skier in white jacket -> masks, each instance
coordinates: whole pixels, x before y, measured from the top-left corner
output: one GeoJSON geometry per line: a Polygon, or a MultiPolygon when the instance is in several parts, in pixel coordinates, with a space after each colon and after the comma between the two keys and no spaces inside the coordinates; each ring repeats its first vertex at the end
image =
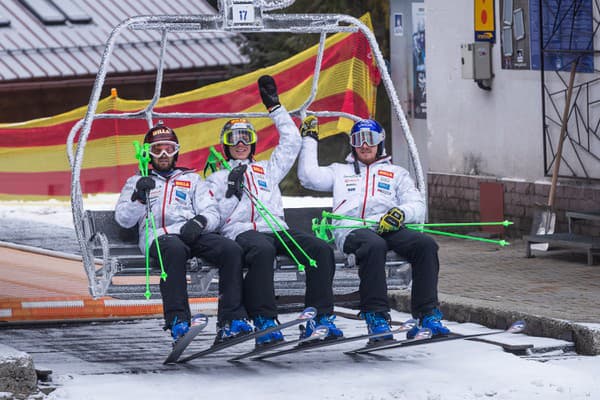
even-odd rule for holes
{"type": "MultiPolygon", "coordinates": [[[[391,249],[409,261],[412,267],[412,277],[411,310],[414,318],[419,319],[419,324],[409,331],[407,336],[412,339],[420,328],[429,328],[434,335],[446,335],[450,331],[440,323],[442,315],[438,308],[437,288],[439,265],[436,242],[430,237],[419,232],[403,228],[404,223],[422,223],[425,215],[425,200],[404,168],[391,164],[391,158],[386,155],[384,146],[385,132],[379,123],[369,119],[356,122],[350,132],[351,153],[346,159],[346,163],[336,163],[323,167],[319,166],[317,154],[318,138],[318,126],[316,117],[308,116],[302,124],[302,148],[299,159],[298,174],[301,184],[308,189],[333,192],[333,213],[379,221],[378,226],[361,229],[337,229],[333,231],[337,247],[347,254],[355,254],[359,266],[361,315],[366,321],[369,333],[384,333],[390,331],[390,321],[385,270],[386,252],[391,249]]],[[[357,225],[356,221],[334,220],[335,225],[357,225]]],[[[371,340],[376,341],[393,339],[391,334],[371,340]]]]}
{"type": "MultiPolygon", "coordinates": [[[[145,221],[149,207],[153,215],[159,247],[167,276],[166,280],[160,280],[160,285],[166,329],[170,330],[174,343],[189,330],[191,317],[186,280],[186,261],[192,256],[198,256],[219,266],[219,290],[218,319],[223,331],[217,337],[217,341],[252,332],[252,328],[246,320],[247,315],[242,303],[242,250],[235,242],[213,232],[221,223],[216,203],[206,184],[195,170],[175,166],[179,150],[179,141],[173,130],[159,122],[144,136],[144,143],[149,143],[152,167],[144,178],[139,173],[129,178],[122,189],[115,211],[115,219],[122,227],[131,228],[138,224],[140,249],[145,252],[145,221]]],[[[151,222],[149,223],[150,256],[158,261],[158,254],[151,222]]]]}
{"type": "MultiPolygon", "coordinates": [[[[301,146],[301,140],[298,129],[289,114],[279,101],[276,84],[271,76],[264,76],[259,79],[258,84],[262,100],[280,135],[279,142],[268,160],[258,161],[253,160],[257,139],[256,130],[246,119],[234,119],[227,122],[221,131],[220,140],[227,159],[232,168],[231,172],[224,170],[215,172],[206,179],[219,204],[219,209],[223,223],[221,230],[222,234],[238,243],[243,249],[245,266],[249,269],[244,279],[244,305],[256,328],[262,330],[276,325],[277,312],[273,281],[274,275],[273,264],[277,254],[287,254],[285,249],[272,231],[268,221],[276,229],[300,262],[306,266],[306,282],[305,305],[317,308],[317,317],[307,324],[303,337],[310,336],[316,325],[328,325],[331,338],[340,337],[344,333],[333,324],[333,291],[332,287],[335,265],[333,250],[327,243],[307,233],[292,229],[287,229],[289,233],[317,264],[317,268],[312,267],[276,224],[263,218],[256,206],[256,198],[275,216],[284,228],[289,228],[284,221],[282,198],[279,185],[293,165],[301,146]]],[[[276,331],[257,338],[255,343],[259,346],[269,344],[283,340],[282,332],[276,331]]]]}

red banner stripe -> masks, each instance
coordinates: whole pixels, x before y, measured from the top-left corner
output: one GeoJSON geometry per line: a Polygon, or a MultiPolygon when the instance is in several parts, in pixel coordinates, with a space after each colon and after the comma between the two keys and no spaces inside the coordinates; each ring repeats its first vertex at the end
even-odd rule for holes
{"type": "MultiPolygon", "coordinates": [[[[255,105],[259,100],[257,87],[253,84],[220,96],[209,98],[157,108],[156,112],[180,112],[184,113],[205,112],[237,112],[255,105]]],[[[60,124],[32,128],[0,129],[0,147],[29,147],[65,144],[69,132],[76,121],[71,121],[60,124]]],[[[349,37],[326,49],[324,55],[322,69],[326,69],[339,63],[354,58],[360,59],[371,67],[368,50],[363,48],[367,42],[361,34],[362,41],[352,41],[352,46],[347,42],[353,38],[349,37]]],[[[147,123],[143,120],[131,120],[96,120],[93,125],[90,139],[108,137],[120,132],[141,134],[147,130],[147,123]]],[[[280,73],[275,75],[279,91],[284,92],[296,87],[299,77],[309,77],[314,69],[315,55],[302,62],[280,73]]],[[[189,125],[189,120],[181,119],[171,119],[168,124],[174,128],[189,125]]],[[[317,110],[314,105],[310,108],[317,110]]],[[[379,77],[378,73],[373,76],[379,77]]]]}
{"type": "MultiPolygon", "coordinates": [[[[12,173],[0,172],[0,179],[3,183],[2,193],[11,195],[70,196],[70,189],[71,171],[61,171],[59,172],[44,172],[30,173],[26,172],[12,173]]],[[[136,173],[137,167],[132,151],[132,163],[101,168],[90,168],[82,170],[80,180],[82,184],[83,193],[97,193],[101,192],[116,193],[121,191],[123,185],[127,178],[136,173]]],[[[178,161],[179,166],[191,168],[202,171],[209,153],[208,147],[180,154],[178,161]]],[[[257,153],[261,153],[276,146],[279,140],[275,126],[272,125],[260,131],[260,138],[257,144],[257,153]]],[[[340,102],[339,97],[350,96],[354,93],[350,92],[331,96],[314,103],[317,108],[329,102],[340,102]]],[[[359,96],[355,96],[356,108],[363,112],[367,112],[367,107],[359,96]]],[[[321,118],[320,122],[325,123],[336,118],[321,118]]]]}

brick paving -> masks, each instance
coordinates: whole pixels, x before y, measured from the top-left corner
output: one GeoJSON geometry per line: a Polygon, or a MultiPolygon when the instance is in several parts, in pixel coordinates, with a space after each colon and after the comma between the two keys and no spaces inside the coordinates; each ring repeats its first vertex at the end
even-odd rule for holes
{"type": "Polygon", "coordinates": [[[553,250],[546,252],[534,252],[535,258],[525,258],[525,243],[520,240],[512,241],[510,246],[502,247],[486,243],[443,237],[435,237],[440,247],[439,255],[441,267],[438,287],[441,297],[445,295],[456,296],[476,301],[487,306],[575,322],[600,323],[600,257],[596,258],[597,265],[587,266],[585,254],[562,250],[553,250]]]}

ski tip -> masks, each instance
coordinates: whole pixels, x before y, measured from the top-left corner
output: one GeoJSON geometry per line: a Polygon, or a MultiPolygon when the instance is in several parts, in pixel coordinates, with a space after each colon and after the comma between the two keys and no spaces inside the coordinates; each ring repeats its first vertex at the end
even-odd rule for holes
{"type": "Polygon", "coordinates": [[[315,328],[315,329],[311,335],[308,339],[309,340],[317,339],[321,340],[326,339],[329,333],[329,327],[321,325],[320,325],[315,328]]]}
{"type": "Polygon", "coordinates": [[[422,328],[418,330],[414,337],[414,340],[419,340],[430,339],[432,336],[433,335],[431,330],[428,328],[422,328]]]}
{"type": "Polygon", "coordinates": [[[191,321],[190,325],[192,326],[201,325],[206,325],[208,321],[208,316],[204,314],[200,313],[198,314],[196,314],[191,317],[191,321]]]}
{"type": "Polygon", "coordinates": [[[304,309],[299,318],[299,319],[303,319],[306,320],[314,318],[316,316],[317,312],[316,308],[312,307],[306,307],[308,308],[304,309]]]}
{"type": "Polygon", "coordinates": [[[525,331],[526,327],[526,322],[523,320],[519,320],[515,322],[507,329],[507,332],[514,333],[521,333],[525,331]]]}
{"type": "Polygon", "coordinates": [[[401,328],[403,330],[409,330],[411,329],[418,324],[418,321],[415,319],[410,319],[403,322],[402,321],[401,328]]]}

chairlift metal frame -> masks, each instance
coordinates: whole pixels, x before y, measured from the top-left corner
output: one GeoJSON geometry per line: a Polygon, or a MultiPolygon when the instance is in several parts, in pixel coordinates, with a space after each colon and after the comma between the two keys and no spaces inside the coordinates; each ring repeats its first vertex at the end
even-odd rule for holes
{"type": "Polygon", "coordinates": [[[169,118],[195,119],[244,117],[249,118],[268,117],[268,113],[182,113],[176,112],[164,113],[153,111],[160,97],[164,67],[164,57],[169,33],[180,32],[288,33],[299,34],[321,34],[315,65],[311,93],[304,103],[297,109],[291,110],[290,114],[304,118],[307,114],[319,117],[344,117],[355,121],[362,118],[355,115],[336,111],[311,111],[309,107],[316,95],[324,48],[327,34],[343,32],[361,32],[369,43],[391,104],[394,115],[400,123],[409,151],[417,187],[424,197],[426,190],[425,181],[417,149],[408,124],[375,36],[366,25],[356,18],[341,14],[296,14],[268,13],[268,11],[288,7],[295,0],[219,0],[218,12],[213,15],[180,15],[136,16],[125,20],[113,29],[106,43],[85,116],[73,126],[67,139],[67,154],[72,171],[71,186],[71,205],[76,236],[81,248],[83,264],[88,278],[90,294],[95,298],[106,295],[113,277],[118,271],[109,258],[109,246],[105,236],[96,237],[102,247],[103,259],[97,260],[94,256],[90,239],[86,236],[82,190],[80,178],[85,148],[93,121],[99,119],[146,119],[150,128],[154,119],[169,118]],[[161,49],[158,63],[154,95],[146,107],[138,112],[115,114],[96,113],[98,104],[107,73],[109,62],[118,37],[127,29],[161,31],[161,49]],[[239,18],[241,10],[254,18],[245,20],[239,18]],[[96,263],[102,263],[102,268],[97,268],[96,263]]]}

